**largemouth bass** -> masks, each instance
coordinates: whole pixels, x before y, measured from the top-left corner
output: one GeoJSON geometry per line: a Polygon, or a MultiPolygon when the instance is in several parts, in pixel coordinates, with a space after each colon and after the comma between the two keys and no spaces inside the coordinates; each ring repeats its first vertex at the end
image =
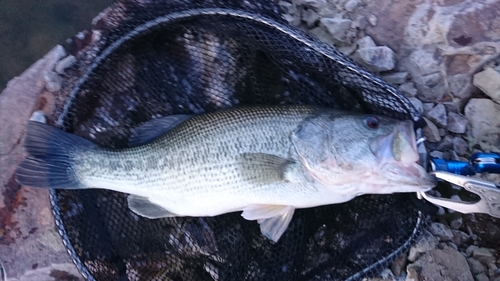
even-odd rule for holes
{"type": "Polygon", "coordinates": [[[388,117],[354,113],[309,106],[267,106],[231,109],[194,116],[180,115],[152,121],[137,129],[137,133],[133,138],[136,146],[124,149],[110,149],[99,146],[83,138],[59,130],[46,124],[29,121],[25,147],[30,155],[19,166],[15,176],[19,184],[35,187],[71,189],[98,188],[128,193],[128,205],[134,213],[150,219],[180,216],[214,216],[230,212],[241,211],[245,219],[258,221],[263,234],[276,242],[285,231],[296,209],[345,202],[359,195],[425,191],[435,187],[435,180],[417,163],[418,157],[412,121],[397,121],[388,117]]]}

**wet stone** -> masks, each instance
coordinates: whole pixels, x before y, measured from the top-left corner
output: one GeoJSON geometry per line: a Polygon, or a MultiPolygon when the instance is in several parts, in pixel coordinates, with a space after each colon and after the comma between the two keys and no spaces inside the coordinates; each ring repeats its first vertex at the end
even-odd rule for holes
{"type": "Polygon", "coordinates": [[[447,125],[447,129],[452,132],[457,133],[461,133],[459,134],[465,133],[468,122],[467,118],[463,115],[452,112],[448,112],[447,125]]]}
{"type": "Polygon", "coordinates": [[[446,127],[447,125],[447,115],[446,110],[444,105],[440,103],[439,103],[431,109],[427,114],[427,117],[437,125],[441,127],[446,127]]]}

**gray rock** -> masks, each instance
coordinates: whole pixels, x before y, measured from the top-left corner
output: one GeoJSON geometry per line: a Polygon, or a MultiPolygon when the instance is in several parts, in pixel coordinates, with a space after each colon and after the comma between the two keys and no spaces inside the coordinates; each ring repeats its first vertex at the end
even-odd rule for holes
{"type": "Polygon", "coordinates": [[[477,274],[484,273],[486,269],[484,265],[476,259],[471,257],[466,259],[468,260],[467,261],[472,273],[472,274],[476,275],[477,274]]]}
{"type": "Polygon", "coordinates": [[[473,146],[478,143],[483,151],[498,151],[497,143],[500,143],[500,117],[500,105],[495,103],[489,99],[480,99],[474,98],[469,101],[465,107],[465,115],[469,122],[467,133],[470,140],[474,142],[469,145],[473,146]]]}
{"type": "Polygon", "coordinates": [[[453,138],[453,151],[455,151],[459,156],[463,156],[467,153],[468,149],[468,145],[466,141],[462,138],[457,136],[453,138]]]}
{"type": "Polygon", "coordinates": [[[466,117],[460,114],[454,113],[455,112],[450,112],[448,113],[447,122],[447,129],[452,132],[461,134],[465,133],[467,125],[468,125],[468,121],[466,117]]]}
{"type": "Polygon", "coordinates": [[[439,103],[431,109],[427,114],[427,117],[437,125],[442,127],[446,127],[447,125],[447,115],[446,110],[444,105],[440,103],[439,103]]]}
{"type": "Polygon", "coordinates": [[[443,224],[441,223],[433,222],[429,228],[429,231],[434,235],[438,237],[439,237],[440,241],[448,241],[452,240],[453,236],[453,234],[451,230],[443,224]]]}
{"type": "Polygon", "coordinates": [[[461,230],[452,229],[453,236],[452,241],[456,244],[460,246],[461,245],[466,242],[470,238],[469,235],[464,232],[460,231],[461,230]]]}
{"type": "Polygon", "coordinates": [[[439,128],[438,131],[440,136],[443,137],[446,135],[446,130],[445,130],[441,128],[439,128]]]}
{"type": "Polygon", "coordinates": [[[422,102],[418,99],[414,97],[412,97],[408,98],[408,99],[418,111],[418,112],[423,113],[423,107],[422,102]]]}
{"type": "Polygon", "coordinates": [[[423,103],[424,113],[426,113],[426,114],[434,107],[434,103],[423,103]]]}
{"type": "Polygon", "coordinates": [[[411,247],[408,256],[408,261],[413,262],[415,262],[420,255],[421,254],[429,251],[433,249],[438,245],[439,241],[439,239],[431,234],[430,232],[426,231],[425,231],[422,236],[416,243],[415,245],[411,247]]]}
{"type": "Polygon", "coordinates": [[[346,36],[349,29],[352,21],[348,19],[336,18],[322,18],[320,19],[320,23],[332,36],[332,37],[341,42],[345,42],[347,41],[346,36]]]}
{"type": "Polygon", "coordinates": [[[359,3],[359,0],[350,0],[345,3],[344,7],[347,11],[352,12],[355,10],[359,3]]]}
{"type": "Polygon", "coordinates": [[[471,257],[474,251],[480,247],[474,245],[470,245],[469,248],[468,246],[465,252],[468,257],[471,257]]]}
{"type": "Polygon", "coordinates": [[[396,72],[394,73],[386,74],[381,76],[381,78],[391,84],[395,85],[399,85],[405,83],[409,77],[409,76],[408,72],[396,72]]]}
{"type": "Polygon", "coordinates": [[[474,276],[475,281],[488,281],[490,280],[486,275],[485,273],[480,273],[482,274],[478,274],[474,276]]]}
{"type": "Polygon", "coordinates": [[[487,265],[491,263],[495,262],[496,259],[494,255],[493,254],[495,251],[492,249],[490,249],[481,247],[476,249],[472,251],[472,257],[473,257],[478,260],[484,265],[487,265]]]}
{"type": "Polygon", "coordinates": [[[434,150],[429,153],[429,154],[431,157],[438,158],[443,158],[443,152],[436,150],[434,150]]]}
{"type": "Polygon", "coordinates": [[[439,135],[439,131],[437,127],[433,122],[428,119],[424,117],[425,122],[426,120],[427,125],[422,129],[422,133],[425,138],[430,142],[437,142],[441,141],[441,136],[439,135]]]}
{"type": "Polygon", "coordinates": [[[357,53],[362,60],[370,70],[377,72],[392,70],[395,66],[395,62],[394,53],[389,47],[383,46],[376,47],[371,47],[361,48],[357,50],[357,53]]]}
{"type": "Polygon", "coordinates": [[[371,13],[368,17],[368,23],[369,21],[370,25],[375,26],[377,25],[377,20],[378,20],[376,16],[372,14],[371,13]]]}
{"type": "Polygon", "coordinates": [[[308,10],[304,10],[301,15],[302,19],[302,21],[306,23],[307,27],[310,28],[314,27],[319,19],[320,19],[320,15],[313,9],[306,9],[308,10]]]}
{"type": "Polygon", "coordinates": [[[473,278],[468,264],[464,256],[456,250],[446,246],[442,249],[434,249],[424,254],[415,262],[407,267],[407,276],[406,281],[415,280],[443,280],[466,281],[471,281],[473,278]]]}
{"type": "Polygon", "coordinates": [[[369,36],[365,36],[357,40],[357,43],[359,48],[376,47],[376,45],[372,38],[369,36]]]}
{"type": "Polygon", "coordinates": [[[474,75],[473,84],[480,89],[487,95],[491,97],[492,99],[498,103],[500,103],[500,73],[491,68],[486,68],[485,70],[474,75]]]}
{"type": "Polygon", "coordinates": [[[417,90],[414,86],[413,82],[407,82],[409,83],[404,83],[399,86],[398,90],[400,90],[405,96],[410,97],[414,97],[416,96],[418,91],[417,90]]]}
{"type": "Polygon", "coordinates": [[[453,149],[453,137],[450,135],[446,135],[442,140],[438,147],[441,150],[446,151],[444,150],[449,150],[453,149]]]}
{"type": "Polygon", "coordinates": [[[472,79],[471,75],[467,74],[456,74],[458,75],[449,76],[448,78],[449,90],[454,96],[462,99],[466,99],[470,97],[472,94],[472,79]]]}

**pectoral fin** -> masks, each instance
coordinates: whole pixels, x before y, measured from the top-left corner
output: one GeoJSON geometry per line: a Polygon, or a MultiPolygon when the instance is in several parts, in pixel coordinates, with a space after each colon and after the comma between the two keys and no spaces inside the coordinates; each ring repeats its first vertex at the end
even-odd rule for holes
{"type": "Polygon", "coordinates": [[[132,147],[142,145],[150,142],[156,139],[162,135],[188,119],[193,116],[189,115],[171,115],[155,119],[153,119],[138,126],[130,136],[128,145],[132,147]]]}
{"type": "Polygon", "coordinates": [[[242,215],[245,219],[250,220],[257,220],[260,225],[260,228],[263,235],[275,242],[277,242],[286,230],[293,216],[295,208],[291,206],[273,205],[251,205],[243,209],[242,215]]]}
{"type": "Polygon", "coordinates": [[[147,218],[154,219],[166,217],[174,217],[179,216],[150,201],[148,198],[134,195],[129,195],[127,199],[129,208],[135,213],[139,215],[147,218]]]}
{"type": "Polygon", "coordinates": [[[239,164],[242,176],[248,181],[257,184],[268,184],[280,181],[289,181],[289,175],[296,169],[297,163],[291,160],[274,155],[262,153],[244,153],[240,155],[239,164]]]}

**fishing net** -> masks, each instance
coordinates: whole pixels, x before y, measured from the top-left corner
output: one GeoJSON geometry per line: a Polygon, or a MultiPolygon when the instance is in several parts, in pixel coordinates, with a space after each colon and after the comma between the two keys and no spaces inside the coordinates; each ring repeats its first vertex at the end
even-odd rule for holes
{"type": "MultiPolygon", "coordinates": [[[[66,71],[62,89],[58,92],[56,109],[49,122],[64,130],[84,137],[106,147],[123,148],[136,127],[151,119],[173,114],[196,114],[236,106],[263,104],[299,104],[318,105],[387,115],[399,119],[410,119],[421,125],[421,119],[415,108],[398,91],[331,47],[289,26],[282,18],[278,5],[268,0],[236,0],[210,1],[172,0],[166,1],[120,0],[103,12],[93,23],[92,30],[80,34],[68,44],[67,49],[78,61],[66,71]]],[[[150,220],[133,214],[127,207],[126,194],[104,190],[51,190],[51,201],[58,229],[71,256],[86,280],[354,280],[376,274],[407,249],[417,237],[425,220],[423,216],[409,201],[413,194],[371,195],[362,196],[344,204],[297,210],[289,227],[277,244],[262,236],[257,222],[244,220],[238,212],[212,217],[187,217],[150,220]]]]}

